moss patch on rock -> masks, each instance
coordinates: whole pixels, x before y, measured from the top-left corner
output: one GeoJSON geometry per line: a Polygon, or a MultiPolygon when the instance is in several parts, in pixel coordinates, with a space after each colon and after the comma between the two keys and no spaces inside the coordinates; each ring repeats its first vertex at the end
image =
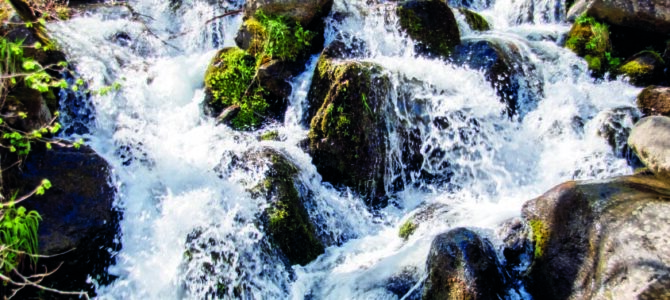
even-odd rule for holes
{"type": "Polygon", "coordinates": [[[630,82],[635,85],[641,87],[664,82],[665,80],[662,70],[665,65],[665,63],[661,56],[656,52],[647,50],[636,54],[626,62],[619,68],[619,72],[629,78],[630,82]]]}
{"type": "Polygon", "coordinates": [[[349,187],[369,200],[372,205],[380,204],[381,199],[385,197],[385,185],[384,178],[386,155],[386,132],[383,109],[386,97],[390,90],[390,79],[383,75],[381,67],[374,64],[349,61],[335,61],[322,56],[317,65],[308,97],[310,104],[308,115],[310,120],[309,149],[315,165],[325,181],[349,187]]]}
{"type": "Polygon", "coordinates": [[[397,7],[396,12],[399,18],[400,25],[412,39],[416,41],[416,51],[420,54],[445,57],[451,52],[454,46],[460,44],[460,35],[457,23],[452,11],[446,3],[438,0],[431,0],[427,1],[410,1],[403,3],[397,7]]]}
{"type": "Polygon", "coordinates": [[[484,17],[477,13],[471,10],[464,8],[459,8],[459,12],[464,15],[467,23],[472,30],[479,31],[486,31],[491,29],[489,23],[484,17]]]}
{"type": "Polygon", "coordinates": [[[414,220],[410,219],[409,218],[399,229],[399,237],[404,238],[402,239],[407,240],[415,231],[418,227],[418,224],[414,224],[414,220]]]}
{"type": "Polygon", "coordinates": [[[576,20],[568,35],[565,46],[580,56],[585,58],[588,64],[589,69],[596,75],[600,76],[605,73],[616,69],[620,63],[620,59],[613,56],[612,51],[609,28],[606,24],[598,22],[592,17],[582,16],[576,20]]]}

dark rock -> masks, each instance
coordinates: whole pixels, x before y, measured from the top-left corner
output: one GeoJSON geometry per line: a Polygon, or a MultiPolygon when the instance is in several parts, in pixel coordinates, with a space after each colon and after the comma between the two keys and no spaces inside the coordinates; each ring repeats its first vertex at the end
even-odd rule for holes
{"type": "Polygon", "coordinates": [[[363,63],[352,61],[337,61],[322,56],[317,65],[308,96],[309,105],[307,117],[310,121],[309,150],[315,166],[325,181],[338,185],[343,185],[364,196],[372,206],[381,204],[386,196],[384,175],[386,163],[387,133],[384,120],[386,100],[390,92],[391,84],[389,78],[383,75],[381,67],[370,63],[363,63]]]}
{"type": "Polygon", "coordinates": [[[22,84],[12,88],[5,99],[2,108],[5,122],[13,128],[25,132],[31,132],[45,126],[50,124],[52,117],[50,110],[40,92],[36,90],[29,88],[22,84]],[[18,113],[26,113],[25,118],[19,116],[18,113]]]}
{"type": "MultiPolygon", "coordinates": [[[[386,281],[386,289],[390,292],[401,298],[407,294],[419,281],[418,270],[415,268],[405,268],[399,273],[393,276],[386,281]]],[[[410,300],[417,300],[421,299],[421,289],[417,288],[405,299],[410,300]]]]}
{"type": "Polygon", "coordinates": [[[513,218],[503,223],[497,231],[498,235],[502,241],[502,251],[505,261],[504,265],[508,273],[517,277],[521,277],[521,272],[525,271],[525,266],[522,265],[529,262],[533,251],[532,244],[529,236],[530,228],[525,224],[521,218],[513,218]]]}
{"type": "Polygon", "coordinates": [[[55,270],[62,261],[63,265],[52,275],[45,278],[41,283],[45,286],[67,291],[88,290],[90,295],[94,295],[94,288],[91,283],[87,283],[87,276],[92,276],[99,284],[107,284],[113,279],[105,269],[115,261],[114,252],[119,250],[121,245],[114,241],[118,238],[120,213],[112,206],[115,199],[115,188],[110,185],[111,170],[107,163],[92,150],[85,146],[78,150],[54,145],[50,151],[36,149],[32,151],[21,168],[11,168],[5,172],[5,191],[10,194],[14,191],[19,191],[19,195],[24,194],[34,189],[45,178],[51,180],[52,186],[43,196],[33,196],[21,204],[28,209],[37,211],[43,218],[38,230],[39,242],[39,254],[44,255],[55,255],[51,258],[39,258],[37,270],[55,270]]]}
{"type": "MultiPolygon", "coordinates": [[[[635,175],[594,182],[569,182],[561,184],[543,195],[526,203],[522,211],[522,216],[531,229],[534,248],[532,264],[528,273],[527,290],[536,299],[600,299],[615,295],[630,298],[642,291],[658,285],[662,279],[662,274],[667,274],[670,263],[670,254],[666,250],[669,242],[670,224],[667,217],[670,212],[670,185],[652,176],[644,175],[635,175]]],[[[664,286],[656,295],[661,295],[668,292],[668,285],[664,286]]]]}
{"type": "Polygon", "coordinates": [[[440,234],[433,240],[427,261],[428,278],[424,287],[422,299],[496,299],[503,298],[506,293],[505,285],[506,281],[492,245],[487,239],[482,239],[473,231],[463,228],[456,228],[446,233],[440,234]]]}
{"type": "Polygon", "coordinates": [[[653,86],[649,86],[644,89],[641,92],[637,97],[637,101],[636,102],[638,107],[645,116],[657,115],[670,116],[670,87],[653,86]]]}
{"type": "Polygon", "coordinates": [[[396,11],[399,17],[399,22],[401,27],[416,43],[415,49],[419,54],[432,56],[447,57],[456,45],[460,44],[460,35],[457,23],[452,11],[446,3],[438,0],[433,0],[423,1],[414,0],[401,3],[398,7],[396,11]]]}
{"type": "Polygon", "coordinates": [[[667,82],[663,71],[665,63],[659,54],[652,51],[643,51],[630,58],[619,68],[619,72],[629,78],[630,82],[634,85],[642,87],[654,84],[661,84],[667,82]]]}
{"type": "Polygon", "coordinates": [[[483,70],[487,79],[495,90],[500,99],[507,107],[506,112],[510,117],[516,115],[523,116],[526,112],[531,110],[537,105],[536,100],[543,95],[542,84],[536,80],[541,77],[535,73],[535,68],[520,55],[518,46],[504,41],[494,40],[482,40],[478,41],[468,41],[454,48],[451,58],[455,63],[468,66],[473,69],[483,70]]]}

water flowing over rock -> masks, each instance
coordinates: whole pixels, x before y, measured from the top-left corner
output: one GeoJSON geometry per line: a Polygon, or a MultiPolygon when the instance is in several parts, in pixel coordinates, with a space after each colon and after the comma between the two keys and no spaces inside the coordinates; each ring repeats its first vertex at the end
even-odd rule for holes
{"type": "Polygon", "coordinates": [[[638,95],[637,99],[637,103],[638,107],[642,112],[646,116],[657,115],[670,116],[670,88],[661,86],[648,86],[638,95]]]}
{"type": "Polygon", "coordinates": [[[483,239],[471,230],[463,228],[457,228],[439,235],[433,240],[427,262],[428,278],[425,284],[422,299],[494,299],[502,297],[505,293],[505,281],[495,252],[491,244],[487,239],[483,239]]]}
{"type": "Polygon", "coordinates": [[[667,145],[667,142],[670,137],[670,118],[663,116],[652,116],[641,119],[634,127],[629,137],[628,142],[631,148],[635,151],[647,168],[661,178],[670,179],[670,149],[667,145]]]}
{"type": "Polygon", "coordinates": [[[34,196],[21,204],[29,210],[36,210],[42,217],[39,228],[39,254],[53,257],[38,259],[38,270],[55,270],[62,262],[63,264],[53,275],[46,277],[42,283],[46,286],[67,291],[87,290],[91,292],[95,289],[88,280],[89,275],[99,283],[105,284],[114,278],[107,273],[107,267],[115,262],[114,254],[121,246],[118,242],[119,219],[120,215],[113,205],[116,195],[115,188],[110,185],[111,170],[107,162],[87,146],[77,150],[53,145],[53,150],[33,150],[21,169],[12,168],[4,174],[5,191],[20,191],[24,194],[38,186],[43,179],[49,179],[53,187],[45,192],[44,196],[34,196]]]}
{"type": "Polygon", "coordinates": [[[668,296],[667,275],[670,256],[667,251],[669,231],[668,214],[670,210],[670,187],[668,183],[648,175],[637,175],[590,182],[567,182],[556,187],[539,197],[526,203],[521,214],[531,228],[534,247],[534,257],[528,273],[527,291],[536,299],[597,299],[614,296],[628,299],[638,297],[652,299],[660,299],[668,296]]]}
{"type": "Polygon", "coordinates": [[[431,0],[427,1],[409,1],[401,3],[397,9],[401,28],[405,30],[409,36],[417,42],[415,49],[417,53],[422,54],[445,57],[452,51],[453,47],[460,43],[460,35],[456,21],[452,11],[446,3],[438,0],[431,0]]]}
{"type": "Polygon", "coordinates": [[[365,196],[372,205],[379,205],[386,196],[385,188],[387,184],[385,180],[387,137],[385,118],[385,110],[390,87],[389,77],[384,76],[382,69],[377,65],[352,61],[337,61],[322,55],[315,71],[308,97],[310,104],[307,115],[310,122],[309,149],[313,162],[325,181],[338,185],[344,185],[365,196]]]}

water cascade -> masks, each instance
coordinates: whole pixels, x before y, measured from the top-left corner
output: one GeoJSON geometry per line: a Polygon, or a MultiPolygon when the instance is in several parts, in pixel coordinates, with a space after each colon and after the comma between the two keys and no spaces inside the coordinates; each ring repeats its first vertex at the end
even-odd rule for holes
{"type": "MultiPolygon", "coordinates": [[[[589,76],[586,63],[561,45],[569,26],[565,21],[563,0],[537,0],[449,1],[451,7],[466,6],[481,13],[493,27],[491,31],[477,32],[460,23],[463,45],[476,45],[463,51],[465,56],[481,44],[494,44],[513,57],[518,71],[512,79],[517,111],[510,117],[496,90],[486,78],[485,71],[470,65],[467,57],[459,61],[416,56],[413,41],[399,28],[393,1],[336,0],[326,23],[325,44],[340,41],[350,50],[348,60],[373,63],[381,66],[391,85],[383,108],[387,133],[385,189],[390,195],[387,207],[372,211],[356,193],[324,182],[309,156],[300,145],[310,130],[305,119],[308,92],[318,56],[311,58],[302,74],[293,78],[289,107],[284,122],[270,123],[258,131],[236,131],[202,114],[204,72],[217,49],[236,44],[233,40],[243,18],[238,13],[221,19],[214,17],[243,7],[242,1],[183,1],[131,0],[127,4],[93,8],[70,20],[49,25],[49,29],[92,90],[118,82],[121,90],[91,96],[84,105],[91,115],[66,111],[68,133],[74,138],[82,138],[113,166],[118,193],[117,205],[123,212],[119,242],[123,245],[108,273],[118,277],[112,284],[96,286],[99,299],[195,299],[218,298],[266,299],[410,299],[425,276],[425,261],[432,240],[437,234],[458,226],[468,226],[493,239],[493,230],[503,220],[519,215],[521,205],[559,183],[573,179],[599,179],[633,172],[626,159],[598,134],[606,114],[619,107],[633,107],[638,89],[621,80],[597,81],[589,76]],[[288,266],[276,253],[258,220],[269,203],[253,194],[253,188],[262,183],[269,166],[260,153],[279,152],[298,168],[299,192],[307,198],[306,211],[316,227],[318,239],[326,246],[325,253],[309,264],[288,266]],[[416,142],[411,152],[421,163],[410,165],[402,142],[410,131],[416,142]],[[397,234],[402,224],[410,219],[419,226],[406,241],[397,234]],[[400,295],[387,287],[399,275],[409,278],[400,295]],[[259,135],[276,130],[278,139],[260,140],[259,135]]],[[[510,298],[524,298],[523,289],[510,291],[510,298]]]]}

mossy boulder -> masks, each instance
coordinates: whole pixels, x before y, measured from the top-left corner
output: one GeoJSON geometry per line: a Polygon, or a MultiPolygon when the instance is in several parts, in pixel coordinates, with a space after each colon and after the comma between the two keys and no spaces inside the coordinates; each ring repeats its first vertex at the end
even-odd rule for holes
{"type": "Polygon", "coordinates": [[[472,30],[477,31],[486,31],[491,29],[491,28],[488,22],[484,17],[477,13],[473,11],[466,8],[459,8],[458,10],[465,18],[466,22],[472,30]]]}
{"type": "Polygon", "coordinates": [[[425,1],[411,0],[399,4],[396,10],[401,28],[416,42],[415,49],[419,54],[440,57],[447,57],[456,45],[460,44],[460,35],[457,23],[453,13],[449,7],[445,2],[437,0],[429,0],[425,1]]]}
{"type": "Polygon", "coordinates": [[[668,147],[667,142],[670,138],[670,118],[663,116],[651,116],[642,119],[636,123],[628,139],[628,143],[648,169],[661,178],[670,180],[670,147],[668,147]]]}
{"type": "Polygon", "coordinates": [[[261,189],[271,206],[266,210],[267,218],[267,231],[271,238],[271,242],[279,248],[291,264],[297,264],[304,265],[310,262],[324,252],[324,244],[317,238],[315,227],[311,222],[296,186],[296,179],[298,170],[295,165],[278,152],[267,148],[260,154],[272,164],[266,173],[266,178],[261,189]]]}
{"type": "Polygon", "coordinates": [[[610,65],[615,68],[615,64],[612,60],[611,54],[612,48],[609,29],[605,24],[598,22],[592,18],[584,18],[575,22],[568,34],[565,47],[571,50],[579,56],[584,58],[588,64],[588,68],[597,76],[601,76],[610,70],[610,65]]]}
{"type": "Polygon", "coordinates": [[[381,204],[386,196],[385,168],[386,164],[387,134],[385,121],[385,110],[387,97],[390,93],[391,85],[389,78],[383,74],[382,68],[375,64],[352,61],[341,61],[332,59],[322,55],[316,68],[308,96],[309,106],[307,117],[310,123],[309,142],[309,150],[314,164],[324,180],[338,186],[347,186],[368,200],[371,205],[381,204]]]}
{"type": "Polygon", "coordinates": [[[642,51],[629,59],[618,69],[619,73],[627,77],[633,85],[643,87],[654,84],[659,84],[667,82],[663,71],[665,67],[665,63],[659,54],[652,51],[642,51]]]}
{"type": "Polygon", "coordinates": [[[120,213],[114,207],[116,192],[114,187],[110,185],[111,169],[107,162],[90,148],[85,146],[78,150],[54,145],[52,151],[35,146],[20,168],[10,167],[11,161],[3,159],[3,187],[5,196],[16,192],[21,196],[33,190],[45,178],[51,181],[52,187],[41,196],[34,196],[21,203],[27,210],[36,210],[43,217],[38,230],[39,254],[50,256],[39,258],[36,270],[51,271],[58,269],[53,275],[45,277],[41,284],[45,286],[67,291],[88,291],[90,296],[94,296],[94,286],[86,279],[90,276],[102,284],[110,283],[114,276],[107,274],[107,267],[114,263],[115,259],[113,253],[122,247],[118,242],[120,213]]]}
{"type": "Polygon", "coordinates": [[[661,86],[652,86],[645,87],[637,97],[636,103],[641,112],[646,116],[657,115],[661,115],[670,117],[670,88],[661,86]]]}
{"type": "Polygon", "coordinates": [[[488,40],[468,41],[456,47],[450,57],[456,64],[465,65],[473,69],[482,70],[501,101],[506,104],[506,111],[509,116],[523,115],[535,107],[537,100],[543,95],[542,83],[538,81],[539,74],[534,74],[535,69],[531,63],[526,61],[515,44],[496,39],[486,39],[488,40]]]}
{"type": "Polygon", "coordinates": [[[620,296],[631,298],[637,296],[647,299],[659,299],[669,294],[667,279],[661,274],[666,274],[670,263],[670,254],[666,250],[670,245],[670,223],[667,218],[670,211],[670,185],[654,176],[646,175],[636,175],[610,179],[603,181],[566,182],[552,189],[543,195],[526,203],[522,210],[522,217],[530,229],[533,246],[532,262],[527,272],[526,285],[528,292],[536,299],[602,299],[620,296]]]}
{"type": "Polygon", "coordinates": [[[267,120],[273,117],[269,112],[276,111],[281,111],[282,104],[266,100],[267,94],[256,84],[256,59],[246,51],[235,47],[221,49],[213,58],[205,74],[205,112],[212,116],[218,116],[231,107],[239,107],[239,110],[234,117],[224,116],[230,119],[230,125],[237,129],[252,129],[257,127],[267,120]]]}
{"type": "Polygon", "coordinates": [[[439,235],[433,240],[428,256],[426,266],[428,277],[424,286],[422,299],[502,299],[506,294],[506,280],[501,271],[501,267],[492,244],[486,239],[481,238],[478,234],[471,230],[464,228],[457,228],[439,235]]]}

